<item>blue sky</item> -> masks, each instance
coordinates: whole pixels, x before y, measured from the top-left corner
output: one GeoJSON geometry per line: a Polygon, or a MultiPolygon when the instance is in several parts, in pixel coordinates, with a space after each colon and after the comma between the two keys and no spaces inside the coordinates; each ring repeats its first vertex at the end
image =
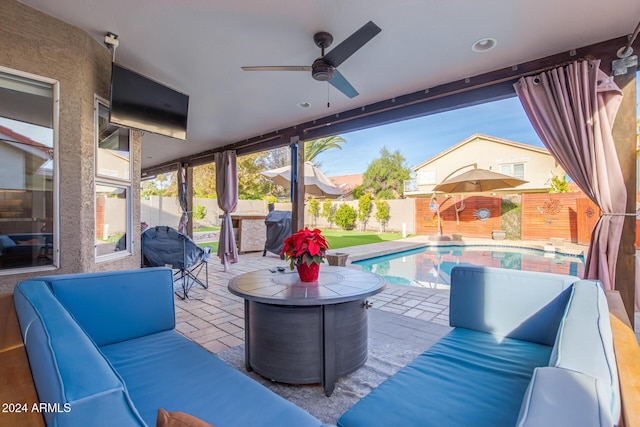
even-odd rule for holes
{"type": "MultiPolygon", "coordinates": [[[[451,146],[476,133],[481,133],[535,146],[544,147],[530,123],[517,97],[487,103],[443,113],[349,133],[341,134],[347,141],[341,150],[333,149],[320,154],[317,159],[323,172],[328,176],[364,173],[372,160],[379,157],[380,150],[384,145],[391,151],[398,149],[405,158],[407,167],[415,166],[451,146]]],[[[640,105],[640,88],[637,97],[640,105]]]]}
{"type": "Polygon", "coordinates": [[[410,167],[418,164],[466,138],[476,133],[481,133],[536,146],[543,146],[525,114],[518,97],[506,99],[433,115],[349,133],[341,134],[347,141],[341,150],[328,150],[317,157],[323,171],[328,176],[363,173],[373,159],[378,158],[381,148],[385,146],[392,151],[398,148],[406,160],[406,164],[410,167]]]}

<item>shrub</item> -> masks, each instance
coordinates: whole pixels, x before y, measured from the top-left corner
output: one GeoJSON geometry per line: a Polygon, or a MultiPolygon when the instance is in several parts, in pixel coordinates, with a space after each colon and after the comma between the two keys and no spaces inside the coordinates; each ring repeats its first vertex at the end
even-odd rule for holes
{"type": "Polygon", "coordinates": [[[322,210],[320,214],[320,216],[326,219],[329,226],[330,229],[332,227],[331,226],[334,221],[335,207],[330,199],[325,199],[322,205],[322,210]]]}
{"type": "Polygon", "coordinates": [[[206,207],[198,203],[193,211],[193,218],[197,220],[201,220],[205,218],[207,214],[207,210],[206,207]]]}
{"type": "Polygon", "coordinates": [[[358,219],[361,223],[362,227],[362,231],[365,231],[367,222],[371,211],[371,207],[372,203],[371,202],[372,198],[370,193],[365,193],[359,198],[358,205],[358,211],[357,215],[358,219]]]}
{"type": "Polygon", "coordinates": [[[312,223],[315,227],[320,211],[320,206],[319,202],[315,197],[311,197],[309,200],[308,205],[308,211],[309,213],[312,217],[312,223]]]}
{"type": "Polygon", "coordinates": [[[513,240],[517,240],[521,239],[522,228],[522,208],[520,203],[507,199],[503,199],[501,206],[501,227],[505,232],[505,238],[513,240]]]}
{"type": "Polygon", "coordinates": [[[390,208],[389,204],[387,200],[375,200],[376,209],[375,218],[379,223],[381,227],[381,231],[384,232],[387,224],[390,218],[390,208]]]}
{"type": "Polygon", "coordinates": [[[334,216],[335,223],[344,230],[348,230],[353,228],[355,224],[356,218],[356,212],[354,208],[347,204],[343,203],[336,210],[334,216]]]}

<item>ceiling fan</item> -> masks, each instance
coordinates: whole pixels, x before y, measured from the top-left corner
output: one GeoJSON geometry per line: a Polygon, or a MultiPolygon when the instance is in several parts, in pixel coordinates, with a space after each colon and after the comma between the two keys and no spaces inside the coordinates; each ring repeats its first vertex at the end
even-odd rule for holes
{"type": "Polygon", "coordinates": [[[370,21],[363,26],[325,55],[325,49],[329,47],[333,41],[333,36],[327,32],[319,32],[315,34],[313,38],[316,45],[321,48],[321,56],[315,60],[311,66],[248,66],[240,67],[245,71],[311,71],[312,76],[315,80],[322,81],[327,81],[351,99],[359,94],[355,89],[336,68],[362,47],[381,31],[379,27],[371,21],[370,21]]]}

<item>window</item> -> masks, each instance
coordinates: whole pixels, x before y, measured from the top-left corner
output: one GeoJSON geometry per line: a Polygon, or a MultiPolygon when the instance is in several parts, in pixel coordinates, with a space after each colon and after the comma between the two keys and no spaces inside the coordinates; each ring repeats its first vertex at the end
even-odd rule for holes
{"type": "Polygon", "coordinates": [[[56,81],[0,67],[0,274],[16,273],[25,269],[49,269],[58,265],[57,207],[57,103],[58,85],[56,81]]]}
{"type": "Polygon", "coordinates": [[[418,185],[435,185],[436,183],[436,171],[434,170],[428,170],[424,171],[420,171],[418,174],[418,185]]]}
{"type": "Polygon", "coordinates": [[[517,164],[504,164],[500,165],[500,173],[507,175],[512,176],[519,179],[524,179],[524,165],[522,162],[517,164]]]}
{"type": "Polygon", "coordinates": [[[513,175],[514,177],[519,179],[524,180],[524,164],[514,164],[513,167],[513,175]]]}
{"type": "Polygon", "coordinates": [[[129,130],[109,123],[109,109],[106,102],[96,97],[96,158],[95,209],[95,254],[98,261],[106,260],[132,253],[130,241],[126,236],[131,236],[131,181],[130,140],[129,130]]]}

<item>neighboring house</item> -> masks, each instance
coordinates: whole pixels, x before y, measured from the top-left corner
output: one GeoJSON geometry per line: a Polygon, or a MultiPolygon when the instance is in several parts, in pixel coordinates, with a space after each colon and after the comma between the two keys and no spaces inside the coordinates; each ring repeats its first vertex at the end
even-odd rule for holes
{"type": "Polygon", "coordinates": [[[520,178],[529,182],[514,188],[494,191],[500,193],[548,192],[553,175],[564,176],[564,171],[546,149],[482,134],[474,134],[435,156],[411,168],[415,174],[415,178],[405,181],[405,196],[412,197],[418,197],[432,194],[435,186],[448,178],[459,174],[476,167],[520,178]]]}
{"type": "Polygon", "coordinates": [[[52,148],[33,140],[6,127],[0,125],[0,188],[4,190],[30,190],[34,187],[39,190],[43,189],[42,184],[32,182],[34,176],[51,175],[47,170],[46,165],[52,157],[52,148]]]}
{"type": "Polygon", "coordinates": [[[334,185],[339,188],[343,195],[342,196],[343,199],[352,199],[352,193],[355,187],[362,185],[363,179],[363,174],[352,174],[348,175],[329,177],[329,178],[334,185]]]}

